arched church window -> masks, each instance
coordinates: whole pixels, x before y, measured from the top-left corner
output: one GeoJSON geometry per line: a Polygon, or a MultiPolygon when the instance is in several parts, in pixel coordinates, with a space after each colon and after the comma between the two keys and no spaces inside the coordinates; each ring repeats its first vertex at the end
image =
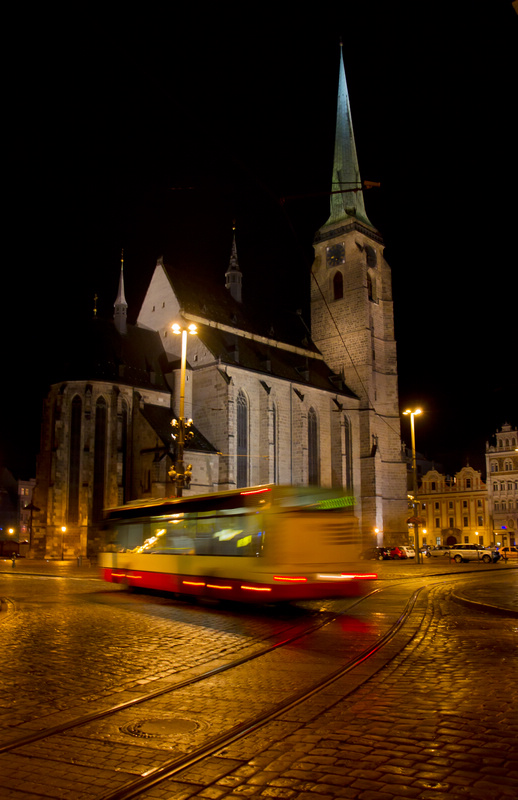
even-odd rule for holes
{"type": "Polygon", "coordinates": [[[81,430],[82,402],[79,396],[75,395],[71,404],[70,429],[69,469],[68,514],[68,520],[69,524],[77,524],[79,520],[79,498],[80,476],[81,440],[81,430]]]}
{"type": "Polygon", "coordinates": [[[346,489],[352,491],[353,486],[352,465],[352,439],[350,422],[347,416],[344,414],[344,431],[345,461],[345,479],[346,489]]]}
{"type": "Polygon", "coordinates": [[[310,408],[308,415],[308,483],[311,485],[319,485],[319,465],[318,442],[318,434],[317,415],[314,409],[310,408]]]}
{"type": "Polygon", "coordinates": [[[378,294],[377,281],[376,274],[368,270],[367,275],[367,281],[368,297],[369,301],[373,302],[378,303],[378,294]]]}
{"type": "Polygon", "coordinates": [[[121,485],[119,488],[120,502],[124,503],[126,499],[127,468],[128,452],[128,423],[129,419],[128,406],[127,402],[123,399],[121,407],[121,419],[120,442],[119,446],[121,455],[122,464],[121,485]]]}
{"type": "Polygon", "coordinates": [[[95,411],[94,455],[93,493],[92,506],[92,518],[94,522],[101,520],[104,503],[105,472],[106,464],[107,424],[107,405],[104,398],[100,397],[97,401],[95,411]]]}
{"type": "Polygon", "coordinates": [[[272,403],[271,414],[271,419],[272,427],[271,436],[273,455],[273,482],[278,483],[278,450],[277,427],[277,408],[275,403],[272,403]]]}
{"type": "Polygon", "coordinates": [[[247,399],[243,392],[240,390],[237,397],[236,407],[237,415],[237,467],[236,476],[238,488],[246,486],[248,482],[248,404],[247,399]]]}
{"type": "Polygon", "coordinates": [[[368,245],[365,248],[367,264],[368,267],[374,269],[377,267],[377,257],[376,250],[372,246],[368,245]]]}
{"type": "Polygon", "coordinates": [[[343,286],[343,277],[341,272],[337,271],[333,278],[333,299],[338,300],[343,298],[344,291],[343,286]]]}

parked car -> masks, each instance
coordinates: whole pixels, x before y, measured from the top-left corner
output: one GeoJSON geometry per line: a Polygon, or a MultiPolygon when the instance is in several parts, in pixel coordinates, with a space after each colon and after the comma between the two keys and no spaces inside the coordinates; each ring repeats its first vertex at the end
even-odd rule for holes
{"type": "Polygon", "coordinates": [[[426,553],[426,557],[449,557],[450,553],[450,546],[446,545],[438,545],[429,548],[426,553]]]}
{"type": "Polygon", "coordinates": [[[500,557],[504,559],[518,559],[518,548],[514,546],[509,547],[505,546],[506,547],[500,547],[498,552],[500,553],[500,557]]]}
{"type": "Polygon", "coordinates": [[[402,546],[396,546],[390,549],[390,557],[393,559],[403,559],[408,557],[405,548],[402,546]]]}
{"type": "Polygon", "coordinates": [[[372,547],[360,553],[360,559],[367,560],[387,560],[391,558],[390,553],[388,549],[384,547],[372,547]]]}
{"type": "Polygon", "coordinates": [[[404,551],[406,554],[407,558],[414,558],[415,556],[415,550],[413,546],[405,545],[401,546],[400,544],[399,549],[404,551]]]}
{"type": "Polygon", "coordinates": [[[450,547],[450,558],[454,559],[456,563],[461,563],[467,561],[481,561],[485,563],[491,563],[493,560],[493,554],[486,548],[477,544],[461,544],[450,547]]]}

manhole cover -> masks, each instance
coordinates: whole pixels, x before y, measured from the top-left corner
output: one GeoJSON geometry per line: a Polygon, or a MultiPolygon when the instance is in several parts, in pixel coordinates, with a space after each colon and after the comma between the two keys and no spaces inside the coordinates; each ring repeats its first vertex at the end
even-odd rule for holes
{"type": "Polygon", "coordinates": [[[153,718],[151,719],[139,720],[128,724],[120,728],[121,732],[141,738],[167,737],[190,734],[199,729],[199,724],[191,719],[168,718],[153,718]]]}

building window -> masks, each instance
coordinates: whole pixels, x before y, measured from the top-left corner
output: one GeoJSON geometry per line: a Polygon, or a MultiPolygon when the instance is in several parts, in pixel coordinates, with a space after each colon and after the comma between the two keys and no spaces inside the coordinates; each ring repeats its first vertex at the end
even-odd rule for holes
{"type": "Polygon", "coordinates": [[[79,520],[79,498],[80,476],[81,436],[81,427],[82,405],[80,397],[74,396],[71,406],[70,435],[69,468],[69,486],[68,509],[68,522],[71,524],[77,524],[79,520]]]}
{"type": "Polygon", "coordinates": [[[247,486],[248,474],[248,403],[244,394],[240,389],[237,399],[237,488],[247,486]]]}
{"type": "Polygon", "coordinates": [[[334,300],[338,300],[343,298],[343,277],[341,272],[337,271],[333,278],[333,296],[334,300]]]}
{"type": "Polygon", "coordinates": [[[102,517],[102,513],[104,505],[105,474],[107,427],[107,404],[103,397],[100,397],[96,403],[95,420],[94,449],[93,501],[92,506],[92,517],[94,522],[100,521],[102,517]]]}
{"type": "Polygon", "coordinates": [[[271,414],[271,419],[272,429],[271,431],[273,455],[273,482],[276,483],[278,482],[278,452],[277,429],[277,409],[275,403],[272,403],[271,414]]]}
{"type": "Polygon", "coordinates": [[[344,434],[345,456],[345,466],[346,476],[345,474],[346,489],[352,491],[353,487],[352,453],[352,439],[350,423],[348,417],[344,415],[344,434]]]}
{"type": "Polygon", "coordinates": [[[451,517],[449,519],[449,527],[452,528],[454,527],[454,519],[455,518],[451,517]]]}
{"type": "Polygon", "coordinates": [[[468,518],[469,517],[465,516],[463,518],[463,525],[464,527],[468,527],[468,518]]]}
{"type": "Polygon", "coordinates": [[[482,516],[478,516],[477,521],[478,526],[481,527],[484,525],[483,517],[482,516]]]}
{"type": "Polygon", "coordinates": [[[435,528],[440,528],[440,520],[439,518],[435,518],[435,528]]]}
{"type": "Polygon", "coordinates": [[[439,502],[435,502],[434,505],[435,509],[438,510],[439,510],[440,506],[439,502]]]}
{"type": "Polygon", "coordinates": [[[120,450],[122,461],[122,465],[121,484],[119,488],[119,502],[126,502],[127,469],[128,455],[128,433],[129,415],[127,402],[123,399],[121,411],[120,450]]]}
{"type": "Polygon", "coordinates": [[[435,491],[436,489],[436,483],[437,482],[433,481],[431,483],[431,491],[435,491]]]}
{"type": "Polygon", "coordinates": [[[318,446],[318,435],[317,416],[314,409],[310,408],[308,415],[308,483],[311,485],[319,485],[319,469],[318,446]]]}

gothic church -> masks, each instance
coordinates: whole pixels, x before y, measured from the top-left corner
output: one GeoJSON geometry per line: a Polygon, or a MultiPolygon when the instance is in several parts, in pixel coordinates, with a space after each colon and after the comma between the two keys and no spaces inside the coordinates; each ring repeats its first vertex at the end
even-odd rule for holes
{"type": "Polygon", "coordinates": [[[185,383],[185,417],[193,417],[195,434],[185,453],[193,468],[187,495],[266,483],[344,487],[356,496],[356,511],[366,545],[407,539],[406,468],[401,456],[396,349],[394,337],[390,269],[384,259],[382,238],[366,216],[343,63],[341,56],[330,217],[315,235],[311,291],[311,339],[300,318],[288,326],[285,319],[266,329],[263,318],[243,303],[241,272],[234,235],[228,269],[220,285],[199,285],[181,267],[158,260],[135,326],[128,324],[122,267],[113,320],[92,319],[83,353],[75,346],[58,382],[52,384],[44,408],[34,503],[38,508],[31,537],[31,553],[36,557],[96,556],[103,508],[146,497],[172,496],[175,491],[168,474],[176,455],[170,420],[178,416],[180,397],[179,341],[170,329],[173,322],[196,323],[197,335],[189,337],[185,383]]]}

